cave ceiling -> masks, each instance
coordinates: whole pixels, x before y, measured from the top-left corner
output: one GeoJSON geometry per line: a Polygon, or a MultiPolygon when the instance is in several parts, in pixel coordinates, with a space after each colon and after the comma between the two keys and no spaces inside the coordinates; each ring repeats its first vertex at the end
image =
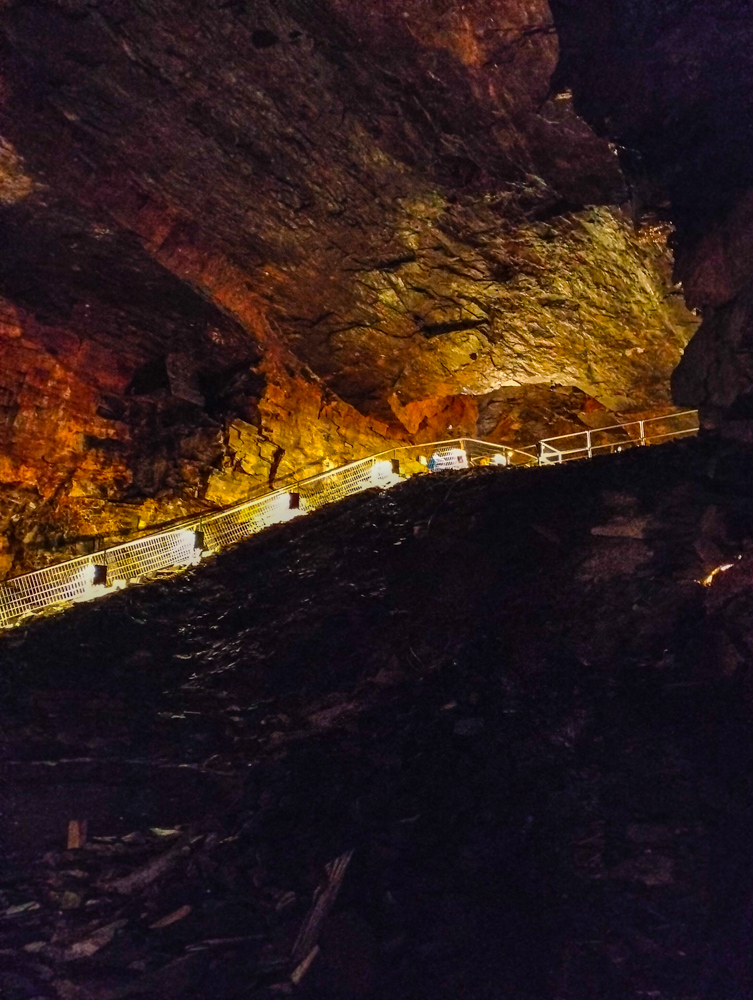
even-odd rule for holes
{"type": "MultiPolygon", "coordinates": [[[[324,458],[342,461],[390,441],[514,425],[516,437],[577,426],[578,412],[647,412],[670,404],[669,379],[699,321],[684,303],[666,241],[676,221],[683,250],[678,273],[695,287],[703,283],[693,258],[711,226],[735,208],[726,173],[744,174],[744,157],[725,132],[718,142],[735,157],[718,162],[701,140],[727,127],[701,114],[703,3],[625,4],[531,0],[378,0],[285,0],[276,4],[238,0],[4,0],[0,7],[0,331],[4,331],[0,413],[5,451],[0,476],[24,511],[34,489],[58,512],[75,497],[108,504],[176,501],[176,511],[236,498],[250,487],[324,458]],[[694,212],[702,177],[713,181],[702,197],[702,225],[694,212]],[[548,424],[541,395],[559,391],[548,424]],[[561,417],[563,391],[577,393],[566,419],[561,417]],[[520,406],[540,415],[528,428],[520,406]],[[678,83],[696,72],[696,91],[678,83]],[[679,71],[674,52],[688,57],[679,71]]],[[[717,86],[716,103],[732,111],[739,91],[717,86]]],[[[721,66],[730,45],[713,37],[712,58],[721,66]]],[[[700,289],[689,304],[702,309],[706,300],[700,289]]]]}

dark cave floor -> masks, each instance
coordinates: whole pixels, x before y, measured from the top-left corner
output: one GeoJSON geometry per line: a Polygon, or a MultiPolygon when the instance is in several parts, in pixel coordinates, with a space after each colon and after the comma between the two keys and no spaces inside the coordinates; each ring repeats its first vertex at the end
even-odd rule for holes
{"type": "Polygon", "coordinates": [[[361,496],[257,537],[181,578],[129,592],[13,632],[0,640],[0,838],[0,996],[93,1000],[127,997],[273,997],[560,1000],[753,998],[753,684],[753,496],[749,457],[701,439],[558,468],[437,475],[361,496]],[[338,897],[308,944],[320,946],[308,969],[291,979],[293,945],[329,861],[353,850],[338,897]],[[64,851],[66,823],[87,817],[90,841],[82,850],[64,851]],[[734,565],[706,587],[697,582],[722,562],[734,565]]]}

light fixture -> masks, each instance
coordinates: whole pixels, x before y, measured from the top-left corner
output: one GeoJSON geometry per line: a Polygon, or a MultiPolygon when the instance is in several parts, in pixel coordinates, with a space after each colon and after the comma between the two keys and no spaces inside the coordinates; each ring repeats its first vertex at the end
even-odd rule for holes
{"type": "Polygon", "coordinates": [[[175,540],[177,551],[175,559],[175,565],[198,565],[203,554],[205,537],[203,529],[185,528],[172,535],[175,540]]]}
{"type": "Polygon", "coordinates": [[[723,564],[713,569],[706,577],[699,581],[702,585],[707,587],[711,586],[716,578],[721,574],[726,572],[733,567],[734,563],[726,563],[728,564],[723,564]]]}
{"type": "Polygon", "coordinates": [[[369,478],[372,485],[381,488],[387,488],[394,485],[402,479],[399,474],[399,461],[386,459],[374,462],[370,471],[369,478]]]}
{"type": "Polygon", "coordinates": [[[304,514],[305,510],[301,508],[301,495],[297,492],[286,492],[275,495],[262,509],[261,514],[263,521],[269,524],[282,523],[293,519],[304,514]]]}
{"type": "Polygon", "coordinates": [[[73,601],[87,601],[102,594],[107,584],[107,565],[89,564],[83,566],[77,574],[70,581],[68,585],[73,589],[74,593],[69,599],[73,601]],[[76,593],[77,589],[81,588],[80,592],[76,593]]]}

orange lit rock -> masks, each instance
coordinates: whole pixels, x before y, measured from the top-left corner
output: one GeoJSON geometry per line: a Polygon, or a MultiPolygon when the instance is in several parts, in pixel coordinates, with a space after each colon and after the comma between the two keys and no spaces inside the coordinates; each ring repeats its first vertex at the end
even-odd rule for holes
{"type": "Polygon", "coordinates": [[[439,440],[447,436],[452,437],[475,436],[479,409],[477,400],[470,396],[443,396],[411,401],[402,406],[396,395],[390,398],[390,404],[396,415],[409,433],[417,442],[439,440]]]}
{"type": "Polygon", "coordinates": [[[324,393],[320,385],[300,379],[282,380],[268,383],[266,392],[259,402],[260,426],[234,420],[228,429],[226,458],[223,469],[211,475],[205,497],[214,504],[222,505],[244,499],[260,487],[280,487],[295,478],[302,478],[406,442],[410,437],[400,428],[363,416],[343,402],[324,393]]]}

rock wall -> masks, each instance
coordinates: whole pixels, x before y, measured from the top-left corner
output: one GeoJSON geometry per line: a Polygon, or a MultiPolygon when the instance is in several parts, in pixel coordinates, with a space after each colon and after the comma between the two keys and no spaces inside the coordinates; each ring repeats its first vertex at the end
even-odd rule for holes
{"type": "Polygon", "coordinates": [[[411,439],[407,433],[374,418],[365,417],[323,389],[320,383],[303,379],[282,378],[268,384],[265,394],[259,401],[259,421],[255,424],[236,419],[228,426],[226,452],[222,468],[212,473],[207,484],[206,499],[219,505],[225,505],[248,497],[256,487],[282,486],[287,483],[406,442],[411,439]]]}
{"type": "Polygon", "coordinates": [[[29,490],[21,519],[9,523],[3,569],[17,571],[205,506],[240,498],[249,491],[404,441],[477,432],[477,413],[495,413],[494,434],[513,443],[584,424],[583,413],[644,411],[669,405],[668,379],[695,327],[672,276],[665,220],[637,213],[615,146],[586,124],[556,77],[560,38],[545,0],[346,3],[336,0],[196,6],[189,16],[180,0],[156,0],[145,8],[119,0],[9,1],[0,6],[0,291],[29,348],[7,347],[4,491],[29,490]],[[25,351],[45,360],[27,375],[25,351]],[[558,402],[546,410],[551,386],[562,388],[558,402]]]}

